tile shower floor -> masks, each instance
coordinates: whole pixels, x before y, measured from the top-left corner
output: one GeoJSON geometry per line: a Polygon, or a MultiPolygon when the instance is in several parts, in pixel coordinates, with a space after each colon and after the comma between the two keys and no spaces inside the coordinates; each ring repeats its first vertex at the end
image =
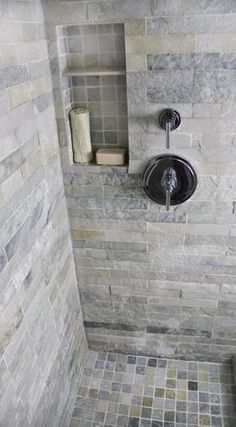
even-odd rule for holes
{"type": "Polygon", "coordinates": [[[70,427],[111,427],[115,426],[124,427],[152,427],[211,426],[236,427],[236,415],[234,403],[235,389],[230,365],[200,362],[193,362],[143,357],[110,353],[90,351],[83,377],[79,389],[70,427]]]}

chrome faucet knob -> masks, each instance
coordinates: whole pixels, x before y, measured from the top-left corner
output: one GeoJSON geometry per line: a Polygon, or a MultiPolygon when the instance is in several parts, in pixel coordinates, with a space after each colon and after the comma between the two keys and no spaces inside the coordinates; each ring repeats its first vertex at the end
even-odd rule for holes
{"type": "Polygon", "coordinates": [[[161,180],[161,186],[164,191],[166,195],[166,210],[169,211],[171,199],[171,195],[174,190],[177,186],[177,178],[176,171],[170,166],[164,170],[161,180]]]}
{"type": "Polygon", "coordinates": [[[163,175],[161,181],[161,185],[164,191],[170,190],[172,193],[175,188],[176,188],[177,184],[177,180],[176,171],[170,166],[164,170],[163,175]]]}

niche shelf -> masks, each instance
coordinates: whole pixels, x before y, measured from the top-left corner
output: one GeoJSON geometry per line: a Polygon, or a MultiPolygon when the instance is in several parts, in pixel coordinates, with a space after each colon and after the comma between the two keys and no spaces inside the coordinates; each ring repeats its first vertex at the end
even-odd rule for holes
{"type": "Polygon", "coordinates": [[[96,76],[117,75],[124,75],[126,74],[126,70],[124,69],[120,69],[102,68],[99,68],[95,69],[71,69],[65,70],[64,75],[69,77],[78,76],[96,76]]]}
{"type": "MultiPolygon", "coordinates": [[[[69,110],[75,108],[87,108],[90,113],[90,131],[93,154],[100,148],[126,148],[128,157],[128,125],[126,73],[124,23],[107,23],[105,24],[92,24],[64,26],[61,32],[61,37],[58,44],[61,57],[61,73],[63,84],[64,103],[67,119],[69,110]]],[[[82,170],[87,169],[98,172],[111,169],[109,165],[103,166],[90,163],[83,165],[73,163],[73,169],[82,170]]],[[[67,130],[70,154],[70,160],[73,157],[71,153],[73,149],[69,125],[67,130]]],[[[111,170],[127,171],[127,166],[114,166],[111,170]]]]}

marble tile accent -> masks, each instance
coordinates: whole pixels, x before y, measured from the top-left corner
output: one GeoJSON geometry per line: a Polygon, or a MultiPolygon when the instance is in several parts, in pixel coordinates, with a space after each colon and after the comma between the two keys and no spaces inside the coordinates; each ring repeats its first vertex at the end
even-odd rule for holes
{"type": "Polygon", "coordinates": [[[90,1],[88,3],[88,12],[90,20],[104,20],[118,18],[132,18],[160,16],[173,16],[199,14],[211,14],[234,13],[236,8],[233,0],[224,0],[221,2],[215,0],[208,2],[202,0],[197,3],[193,0],[190,1],[186,0],[169,0],[167,1],[163,0],[159,0],[155,2],[148,0],[144,2],[140,0],[129,0],[128,2],[124,0],[117,0],[112,2],[108,2],[101,0],[96,2],[90,1]]]}
{"type": "Polygon", "coordinates": [[[184,16],[180,13],[177,20],[175,16],[156,17],[147,19],[147,34],[175,34],[184,33],[186,34],[191,33],[203,34],[235,32],[235,14],[225,14],[222,10],[222,14],[218,14],[210,15],[204,14],[196,15],[198,14],[184,16]]]}
{"type": "Polygon", "coordinates": [[[235,70],[236,68],[236,53],[193,53],[191,54],[178,54],[148,55],[147,58],[148,69],[151,70],[189,70],[189,69],[210,71],[211,70],[220,70],[224,69],[235,70]]]}
{"type": "MultiPolygon", "coordinates": [[[[192,68],[182,70],[180,64],[180,68],[167,70],[162,69],[154,71],[131,73],[128,74],[128,86],[134,88],[146,87],[147,93],[147,101],[153,103],[165,103],[169,102],[176,103],[223,103],[227,101],[235,101],[236,94],[234,82],[236,78],[236,73],[234,69],[230,70],[219,69],[217,70],[195,70],[192,68]]],[[[131,103],[135,103],[131,97],[131,103]]]]}

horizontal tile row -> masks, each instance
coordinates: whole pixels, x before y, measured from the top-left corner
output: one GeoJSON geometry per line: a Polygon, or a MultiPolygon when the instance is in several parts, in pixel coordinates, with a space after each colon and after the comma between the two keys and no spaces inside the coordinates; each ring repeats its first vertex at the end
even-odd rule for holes
{"type": "Polygon", "coordinates": [[[205,103],[222,103],[231,100],[235,102],[235,85],[233,84],[236,74],[235,70],[200,71],[186,70],[181,70],[160,70],[135,73],[128,73],[128,88],[144,89],[144,97],[143,101],[158,103],[205,103]],[[171,81],[171,85],[168,83],[171,81]]]}

